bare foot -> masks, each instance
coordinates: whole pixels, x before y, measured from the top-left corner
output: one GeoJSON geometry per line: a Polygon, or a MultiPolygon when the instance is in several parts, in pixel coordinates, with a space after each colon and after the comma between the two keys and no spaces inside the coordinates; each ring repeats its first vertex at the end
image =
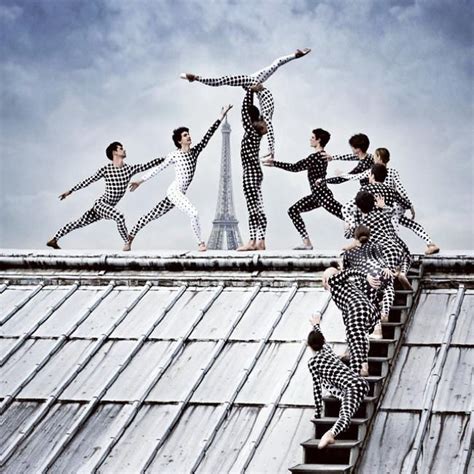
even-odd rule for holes
{"type": "Polygon", "coordinates": [[[257,250],[256,242],[255,240],[251,240],[246,244],[241,246],[236,249],[238,251],[250,251],[257,250]]]}
{"type": "Polygon", "coordinates": [[[125,243],[122,250],[125,251],[129,251],[131,250],[131,246],[134,239],[135,238],[129,235],[128,240],[129,241],[125,243]]]}
{"type": "Polygon", "coordinates": [[[376,325],[373,332],[369,335],[369,338],[374,339],[383,339],[382,326],[380,322],[376,324],[376,325]]]}
{"type": "Polygon", "coordinates": [[[206,242],[201,242],[198,246],[198,251],[202,252],[207,251],[207,247],[205,243],[206,242]]]}
{"type": "Polygon", "coordinates": [[[413,288],[410,283],[407,277],[404,273],[400,272],[398,275],[398,280],[402,286],[404,290],[413,290],[413,288]]]}
{"type": "Polygon", "coordinates": [[[49,240],[46,245],[53,248],[54,249],[61,249],[58,244],[57,239],[53,238],[49,240]]]}
{"type": "Polygon", "coordinates": [[[329,429],[322,437],[318,445],[318,449],[323,449],[328,446],[335,443],[335,439],[333,434],[329,429]]]}
{"type": "Polygon", "coordinates": [[[295,58],[299,58],[304,56],[310,52],[311,52],[311,49],[309,48],[304,48],[303,50],[297,49],[295,53],[295,58]]]}
{"type": "Polygon", "coordinates": [[[367,377],[369,376],[369,372],[368,363],[363,363],[361,367],[360,374],[363,377],[367,377]]]}
{"type": "Polygon", "coordinates": [[[265,240],[263,239],[260,240],[259,239],[256,245],[257,250],[266,250],[265,240]]]}
{"type": "Polygon", "coordinates": [[[384,313],[382,313],[381,316],[381,321],[384,322],[388,322],[389,320],[389,315],[384,313]]]}
{"type": "Polygon", "coordinates": [[[180,76],[181,79],[188,80],[190,82],[192,82],[196,80],[196,75],[189,73],[181,73],[180,76]]]}
{"type": "Polygon", "coordinates": [[[440,249],[439,248],[436,244],[432,243],[427,246],[427,250],[425,251],[425,255],[432,255],[438,253],[439,253],[440,249]]]}

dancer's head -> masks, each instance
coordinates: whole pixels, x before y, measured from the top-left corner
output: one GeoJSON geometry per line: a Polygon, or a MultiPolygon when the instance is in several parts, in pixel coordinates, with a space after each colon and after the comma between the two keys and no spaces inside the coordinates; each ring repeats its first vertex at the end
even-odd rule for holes
{"type": "Polygon", "coordinates": [[[260,112],[260,111],[256,106],[252,104],[248,108],[249,115],[253,125],[257,133],[262,136],[266,134],[268,130],[267,124],[260,112]]]}
{"type": "Polygon", "coordinates": [[[113,142],[107,146],[106,151],[106,155],[109,160],[113,161],[114,155],[123,158],[127,157],[126,156],[126,151],[123,147],[123,145],[119,142],[113,142]]]}
{"type": "Polygon", "coordinates": [[[375,163],[372,167],[369,176],[369,180],[370,182],[383,183],[385,180],[387,176],[388,171],[385,165],[381,163],[375,163]]]}
{"type": "Polygon", "coordinates": [[[385,165],[390,161],[390,153],[388,149],[384,148],[378,148],[375,150],[374,157],[374,161],[377,163],[381,163],[385,165]]]}
{"type": "Polygon", "coordinates": [[[366,153],[369,147],[370,143],[369,138],[364,134],[361,133],[354,135],[349,139],[349,143],[352,148],[353,152],[356,153],[359,151],[363,153],[366,153]]]}
{"type": "Polygon", "coordinates": [[[190,145],[191,143],[191,138],[189,132],[189,128],[185,127],[180,127],[174,130],[173,129],[172,139],[176,147],[179,149],[183,147],[183,145],[187,144],[190,145]]]}
{"type": "Polygon", "coordinates": [[[369,239],[370,235],[370,229],[366,226],[362,224],[358,226],[357,226],[354,231],[354,238],[360,242],[362,244],[366,243],[369,239]]]}
{"type": "Polygon", "coordinates": [[[322,333],[319,331],[312,330],[308,335],[307,339],[307,343],[310,348],[315,351],[320,351],[323,347],[325,343],[325,339],[322,333]]]}
{"type": "Polygon", "coordinates": [[[374,209],[375,203],[375,199],[373,195],[367,191],[359,191],[357,195],[356,196],[355,201],[358,208],[364,213],[368,213],[374,209]]]}
{"type": "Polygon", "coordinates": [[[310,143],[312,147],[316,147],[319,143],[320,146],[324,148],[329,141],[331,136],[330,133],[323,129],[319,128],[312,130],[312,134],[311,138],[310,143]]]}

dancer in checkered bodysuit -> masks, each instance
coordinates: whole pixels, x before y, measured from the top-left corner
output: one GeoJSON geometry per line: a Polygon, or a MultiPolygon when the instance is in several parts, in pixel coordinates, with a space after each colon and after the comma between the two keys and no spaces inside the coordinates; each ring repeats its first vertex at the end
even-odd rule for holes
{"type": "Polygon", "coordinates": [[[366,279],[366,274],[359,269],[353,268],[341,271],[331,267],[323,273],[323,286],[331,292],[332,298],[336,305],[341,311],[346,330],[346,336],[349,348],[350,356],[350,367],[356,374],[366,376],[368,375],[368,357],[369,345],[368,336],[373,330],[376,324],[380,319],[380,312],[377,306],[372,303],[365,292],[360,288],[360,284],[354,281],[359,278],[366,279]]]}
{"type": "Polygon", "coordinates": [[[253,92],[247,89],[242,105],[241,113],[243,126],[245,132],[241,144],[241,159],[243,171],[243,189],[248,211],[249,229],[249,242],[236,250],[240,251],[257,250],[264,250],[267,220],[264,209],[262,190],[263,174],[259,159],[259,149],[262,136],[267,133],[266,121],[259,116],[259,111],[253,104],[253,92]]]}
{"type": "Polygon", "coordinates": [[[73,192],[88,186],[94,182],[104,178],[106,186],[104,194],[96,200],[92,208],[88,210],[85,214],[75,221],[69,223],[60,229],[51,240],[47,242],[47,245],[56,249],[60,248],[57,243],[59,239],[73,230],[80,228],[102,219],[109,219],[115,221],[120,235],[126,243],[128,240],[128,234],[123,213],[117,210],[115,207],[124,195],[128,185],[133,175],[142,172],[159,165],[164,161],[164,158],[158,158],[145,164],[129,165],[123,162],[126,156],[126,152],[122,145],[118,142],[113,142],[106,148],[106,156],[113,162],[97,170],[95,174],[79,183],[68,191],[59,196],[62,201],[73,192]]]}
{"type": "Polygon", "coordinates": [[[130,190],[133,191],[144,182],[150,179],[171,164],[175,166],[175,179],[168,188],[166,197],[138,221],[131,231],[125,250],[130,250],[132,242],[140,230],[151,221],[159,218],[175,206],[189,216],[194,234],[198,243],[199,251],[206,251],[206,246],[201,237],[199,218],[197,210],[185,194],[192,181],[196,168],[198,157],[232,106],[230,105],[222,109],[221,118],[215,121],[203,138],[196,146],[191,147],[191,139],[188,128],[182,126],[173,132],[173,140],[178,149],[174,152],[170,153],[160,165],[144,176],[138,181],[131,183],[130,190]]]}
{"type": "Polygon", "coordinates": [[[310,142],[311,147],[315,148],[315,152],[306,158],[294,163],[288,163],[276,161],[271,158],[264,160],[263,164],[267,166],[272,166],[293,172],[307,171],[308,180],[310,185],[311,194],[304,197],[289,208],[288,213],[293,223],[300,235],[303,241],[302,245],[295,247],[295,250],[312,250],[313,246],[310,239],[304,222],[300,214],[322,207],[337,217],[342,219],[341,204],[335,200],[332,191],[329,190],[326,185],[318,185],[318,181],[326,176],[327,164],[327,160],[325,157],[324,147],[328,142],[330,138],[330,133],[318,127],[318,129],[313,130],[310,142]]]}
{"type": "Polygon", "coordinates": [[[298,50],[293,54],[277,58],[271,65],[260,70],[250,75],[232,75],[215,78],[208,78],[188,73],[183,73],[180,77],[191,82],[197,81],[209,86],[217,87],[222,86],[234,86],[248,88],[252,88],[257,94],[262,115],[267,124],[268,131],[267,136],[270,154],[274,155],[274,134],[272,120],[274,109],[274,102],[273,97],[270,91],[260,85],[264,82],[280,67],[290,61],[304,56],[311,51],[308,47],[302,50],[298,50]]]}
{"type": "Polygon", "coordinates": [[[318,446],[321,449],[335,442],[335,438],[342,432],[348,429],[350,422],[369,390],[368,383],[361,376],[357,375],[342,362],[325,341],[319,325],[319,315],[315,315],[312,320],[313,330],[309,333],[307,341],[309,345],[314,352],[314,356],[308,361],[308,367],[313,380],[313,390],[315,405],[315,418],[320,418],[322,414],[322,386],[341,400],[341,405],[338,418],[330,430],[323,435],[318,446]]]}
{"type": "MultiPolygon", "coordinates": [[[[353,152],[352,154],[338,155],[330,156],[332,155],[326,155],[327,160],[360,161],[352,170],[346,174],[349,175],[359,174],[370,168],[375,163],[372,154],[366,153],[370,144],[369,138],[364,134],[360,134],[353,135],[349,140],[349,144],[351,147],[353,152]]],[[[342,176],[338,176],[330,178],[326,178],[320,181],[321,184],[325,183],[328,184],[338,184],[349,181],[349,179],[342,176]]],[[[369,182],[365,177],[359,180],[361,187],[369,182]]]]}
{"type": "MultiPolygon", "coordinates": [[[[425,242],[427,246],[426,255],[431,255],[439,252],[439,248],[434,242],[423,226],[414,220],[415,210],[401,181],[398,171],[391,167],[387,167],[390,160],[390,152],[385,148],[376,148],[374,155],[374,160],[376,164],[381,164],[385,166],[387,170],[387,175],[383,183],[397,191],[402,197],[410,203],[410,210],[413,218],[406,217],[404,208],[397,206],[394,221],[395,225],[399,224],[409,229],[413,232],[425,242]]],[[[367,170],[362,173],[354,175],[345,175],[342,177],[352,180],[358,179],[360,180],[369,178],[370,170],[367,170]]],[[[345,211],[343,207],[343,215],[345,211]]]]}

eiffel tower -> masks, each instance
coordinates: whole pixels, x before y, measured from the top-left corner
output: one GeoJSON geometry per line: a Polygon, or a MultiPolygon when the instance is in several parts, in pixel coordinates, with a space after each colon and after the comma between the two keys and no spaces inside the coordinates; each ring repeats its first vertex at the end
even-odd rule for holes
{"type": "Polygon", "coordinates": [[[208,243],[208,249],[232,250],[243,244],[238,225],[238,221],[235,216],[233,200],[231,164],[230,143],[230,138],[231,128],[226,118],[221,128],[223,137],[220,180],[217,203],[216,212],[210,237],[208,243]]]}

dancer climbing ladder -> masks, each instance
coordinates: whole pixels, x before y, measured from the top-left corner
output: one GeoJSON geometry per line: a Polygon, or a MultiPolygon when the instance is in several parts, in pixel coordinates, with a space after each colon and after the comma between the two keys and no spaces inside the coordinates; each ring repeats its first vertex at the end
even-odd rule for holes
{"type": "Polygon", "coordinates": [[[270,91],[261,84],[266,81],[278,68],[292,60],[305,56],[311,51],[308,47],[302,50],[298,50],[293,54],[281,57],[275,60],[271,65],[260,70],[250,75],[232,75],[215,78],[207,78],[189,73],[184,73],[179,77],[186,79],[190,82],[197,81],[209,86],[217,87],[222,86],[232,86],[248,88],[252,87],[258,98],[262,115],[267,124],[269,149],[270,153],[274,156],[274,134],[272,120],[274,109],[274,102],[273,97],[270,91]]]}
{"type": "Polygon", "coordinates": [[[162,163],[140,179],[131,183],[130,190],[134,191],[142,184],[173,163],[175,167],[175,179],[168,188],[166,197],[137,222],[131,231],[123,250],[130,250],[133,241],[139,231],[151,221],[159,218],[175,206],[190,217],[192,228],[198,244],[199,251],[206,251],[206,246],[201,236],[198,212],[186,195],[187,190],[192,181],[196,168],[198,157],[232,106],[222,107],[221,117],[214,122],[201,141],[195,146],[191,148],[191,138],[188,127],[181,127],[174,130],[172,138],[177,149],[166,157],[162,163]]]}
{"type": "Polygon", "coordinates": [[[60,229],[53,238],[48,241],[47,245],[55,249],[59,249],[58,240],[73,230],[83,227],[102,219],[108,219],[116,221],[119,233],[126,244],[128,240],[128,234],[123,213],[117,210],[115,207],[124,195],[128,185],[133,175],[148,170],[161,164],[165,158],[158,158],[147,163],[143,164],[129,165],[123,162],[126,157],[126,151],[120,142],[113,142],[106,148],[106,157],[113,162],[101,168],[95,174],[79,183],[68,191],[63,193],[58,197],[62,200],[74,192],[88,186],[102,178],[105,179],[106,188],[104,194],[96,200],[92,208],[88,210],[85,214],[75,221],[69,223],[60,229]]]}
{"type": "Polygon", "coordinates": [[[301,214],[321,207],[342,220],[341,205],[335,198],[331,190],[324,184],[318,185],[318,181],[326,176],[327,164],[324,148],[330,139],[330,133],[320,128],[313,130],[310,140],[310,146],[314,148],[316,152],[295,163],[288,163],[276,161],[271,158],[263,159],[263,164],[267,166],[272,166],[292,172],[298,172],[307,170],[307,176],[311,191],[311,194],[304,197],[289,208],[288,213],[293,223],[303,240],[303,244],[293,248],[296,250],[312,250],[313,246],[301,214]]]}
{"type": "Polygon", "coordinates": [[[335,396],[341,400],[341,405],[338,418],[332,427],[322,437],[318,445],[319,450],[335,443],[335,439],[339,434],[348,429],[352,418],[358,409],[369,390],[368,382],[348,368],[325,342],[325,338],[320,329],[320,315],[316,313],[310,321],[314,329],[308,334],[307,343],[315,355],[308,362],[308,367],[313,380],[313,390],[315,405],[315,418],[320,418],[322,414],[322,386],[335,396]]]}

